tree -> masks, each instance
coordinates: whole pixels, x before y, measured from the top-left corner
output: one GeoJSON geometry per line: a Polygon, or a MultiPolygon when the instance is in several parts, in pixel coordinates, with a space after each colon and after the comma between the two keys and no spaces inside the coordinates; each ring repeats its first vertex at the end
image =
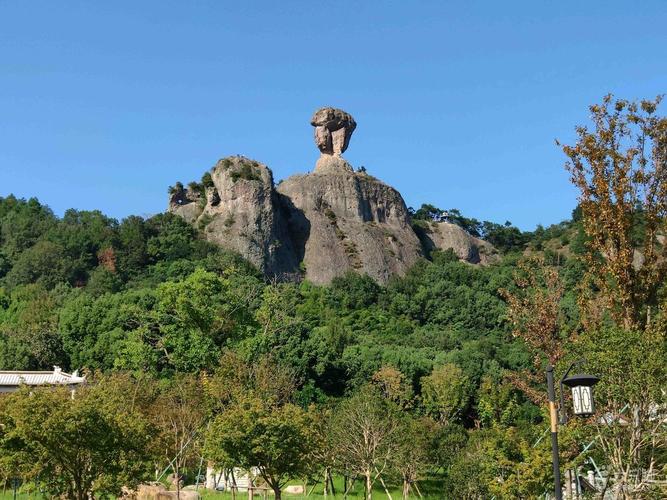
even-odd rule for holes
{"type": "Polygon", "coordinates": [[[195,375],[177,375],[161,392],[152,409],[152,417],[158,432],[157,447],[163,460],[174,473],[177,491],[180,491],[180,483],[183,470],[201,456],[202,439],[206,433],[204,428],[208,415],[207,409],[208,404],[199,378],[195,375]]]}
{"type": "Polygon", "coordinates": [[[396,447],[396,441],[399,424],[395,406],[380,395],[372,387],[366,386],[359,392],[341,403],[335,414],[332,426],[332,433],[338,463],[336,465],[337,469],[346,474],[358,475],[364,477],[365,499],[372,500],[372,486],[390,466],[396,447]]]}
{"type": "Polygon", "coordinates": [[[597,323],[601,320],[597,303],[610,312],[617,323],[627,329],[641,328],[650,321],[651,311],[658,303],[658,291],[667,275],[667,246],[659,243],[667,228],[667,118],[656,116],[661,97],[652,101],[630,102],[607,95],[601,104],[590,106],[594,128],[590,130],[584,126],[576,127],[578,139],[574,146],[563,145],[563,150],[569,159],[566,165],[573,183],[580,191],[579,202],[583,224],[587,237],[585,259],[588,268],[581,303],[588,322],[597,323]],[[600,301],[591,300],[598,289],[600,301]],[[636,248],[641,248],[641,258],[636,258],[636,248]]]}
{"type": "Polygon", "coordinates": [[[470,395],[470,387],[467,378],[458,366],[448,363],[434,368],[431,374],[422,378],[422,400],[427,413],[434,417],[438,422],[445,424],[461,417],[468,403],[470,395]]]}
{"type": "Polygon", "coordinates": [[[63,365],[66,361],[57,327],[57,315],[63,294],[67,291],[62,289],[48,291],[38,284],[17,286],[11,293],[5,310],[0,310],[0,367],[4,369],[31,369],[50,368],[54,365],[63,365]]]}
{"type": "Polygon", "coordinates": [[[139,465],[147,465],[147,430],[145,420],[127,404],[123,407],[116,405],[107,406],[96,387],[86,387],[78,390],[75,398],[66,388],[50,389],[24,389],[2,400],[0,435],[0,446],[4,462],[14,462],[28,479],[39,479],[51,494],[76,500],[87,500],[97,493],[104,495],[118,495],[122,485],[130,486],[147,477],[148,468],[139,465]]]}
{"type": "Polygon", "coordinates": [[[377,389],[383,397],[393,402],[399,408],[406,409],[412,406],[414,396],[412,389],[407,383],[403,374],[395,368],[386,364],[371,376],[371,382],[377,389]]]}
{"type": "Polygon", "coordinates": [[[398,473],[402,482],[402,499],[407,499],[413,488],[422,496],[417,485],[417,481],[422,473],[424,473],[431,464],[429,455],[430,433],[433,429],[433,422],[425,418],[418,419],[406,413],[402,416],[397,433],[396,451],[393,456],[394,468],[398,473]]]}
{"type": "Polygon", "coordinates": [[[252,394],[238,398],[230,407],[213,419],[206,445],[207,456],[220,467],[238,466],[249,470],[255,468],[273,491],[276,499],[280,500],[282,489],[288,480],[308,474],[313,469],[312,455],[318,441],[313,426],[313,418],[311,414],[292,404],[276,405],[259,398],[252,394]]]}
{"type": "Polygon", "coordinates": [[[505,375],[510,381],[530,397],[536,404],[544,401],[543,391],[535,391],[534,385],[542,382],[543,377],[541,370],[545,356],[550,365],[555,365],[564,354],[564,342],[562,330],[562,318],[561,303],[565,290],[557,268],[547,265],[543,256],[531,256],[519,262],[513,274],[513,288],[500,288],[499,293],[507,302],[507,317],[511,326],[513,336],[520,338],[528,345],[533,356],[533,372],[526,370],[519,372],[509,372],[505,375]]]}
{"type": "Polygon", "coordinates": [[[667,378],[667,324],[662,314],[649,331],[630,331],[613,326],[602,329],[582,337],[574,347],[575,352],[586,356],[588,369],[600,377],[600,382],[594,389],[597,417],[593,420],[597,433],[597,440],[609,470],[610,486],[616,498],[634,498],[649,489],[647,480],[652,472],[664,465],[664,455],[667,451],[667,396],[664,391],[667,378]]]}

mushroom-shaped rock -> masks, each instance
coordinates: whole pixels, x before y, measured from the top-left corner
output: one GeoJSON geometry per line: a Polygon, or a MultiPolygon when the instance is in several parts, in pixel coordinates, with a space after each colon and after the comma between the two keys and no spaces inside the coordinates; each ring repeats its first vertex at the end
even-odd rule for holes
{"type": "Polygon", "coordinates": [[[325,107],[316,111],[311,119],[311,125],[315,127],[315,141],[316,145],[322,154],[339,156],[347,149],[352,134],[356,127],[356,123],[350,114],[342,110],[330,107],[325,107]]]}

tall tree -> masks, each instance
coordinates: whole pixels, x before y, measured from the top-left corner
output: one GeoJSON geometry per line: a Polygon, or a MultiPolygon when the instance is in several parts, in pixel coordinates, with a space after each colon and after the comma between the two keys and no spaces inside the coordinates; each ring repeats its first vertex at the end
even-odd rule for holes
{"type": "Polygon", "coordinates": [[[588,237],[585,257],[588,269],[585,292],[582,296],[582,306],[588,320],[596,324],[600,320],[596,303],[590,300],[594,289],[600,290],[601,305],[609,311],[618,324],[627,329],[642,328],[650,319],[651,311],[657,304],[658,290],[667,275],[667,245],[662,244],[667,225],[667,118],[655,115],[661,98],[636,102],[615,99],[607,94],[601,104],[590,106],[593,124],[592,130],[585,126],[577,126],[578,141],[572,146],[564,145],[563,150],[570,160],[565,164],[573,183],[579,190],[579,200],[584,228],[588,237]]]}
{"type": "Polygon", "coordinates": [[[366,386],[358,393],[341,403],[335,414],[332,431],[338,461],[337,468],[343,473],[364,477],[365,499],[371,500],[373,485],[390,468],[396,447],[396,441],[399,424],[395,405],[381,396],[373,387],[366,386]]]}

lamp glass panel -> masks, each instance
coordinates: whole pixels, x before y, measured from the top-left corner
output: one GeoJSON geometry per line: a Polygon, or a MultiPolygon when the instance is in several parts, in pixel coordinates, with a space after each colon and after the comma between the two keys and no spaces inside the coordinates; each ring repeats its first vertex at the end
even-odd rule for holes
{"type": "Polygon", "coordinates": [[[582,403],[581,399],[580,386],[574,386],[576,387],[572,387],[572,396],[574,411],[574,413],[578,415],[581,414],[582,410],[582,403]]]}
{"type": "Polygon", "coordinates": [[[574,413],[578,415],[589,415],[593,413],[593,404],[591,387],[587,386],[576,386],[572,388],[572,394],[574,410],[574,413]]]}
{"type": "Polygon", "coordinates": [[[592,414],[593,412],[592,387],[588,386],[580,386],[581,392],[582,413],[587,414],[592,414]]]}

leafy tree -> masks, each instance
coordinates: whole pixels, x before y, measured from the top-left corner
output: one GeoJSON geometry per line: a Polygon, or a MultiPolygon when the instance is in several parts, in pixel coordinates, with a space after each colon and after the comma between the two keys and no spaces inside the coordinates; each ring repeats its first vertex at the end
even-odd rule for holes
{"type": "Polygon", "coordinates": [[[95,388],[85,388],[78,391],[74,398],[68,389],[23,389],[2,400],[0,442],[4,463],[13,462],[27,477],[41,480],[51,495],[80,500],[86,500],[96,493],[103,495],[118,495],[123,484],[130,486],[147,477],[148,469],[136,468],[137,464],[146,463],[145,447],[146,443],[145,422],[139,414],[132,412],[127,406],[108,408],[103,405],[95,388]]]}
{"type": "Polygon", "coordinates": [[[422,390],[422,400],[427,413],[431,415],[440,423],[445,424],[461,417],[468,403],[470,396],[470,387],[467,378],[459,367],[453,364],[445,364],[435,368],[432,373],[421,380],[422,390]]]}
{"type": "Polygon", "coordinates": [[[406,383],[405,376],[398,370],[391,366],[384,366],[371,377],[371,382],[377,389],[382,396],[396,404],[398,408],[405,409],[411,407],[413,403],[413,396],[412,387],[406,383]]]}
{"type": "Polygon", "coordinates": [[[664,389],[667,373],[665,362],[667,358],[667,324],[661,315],[650,331],[630,331],[616,327],[604,328],[581,337],[574,347],[575,352],[586,357],[588,370],[600,377],[600,382],[594,388],[597,418],[593,419],[604,462],[609,468],[613,482],[608,483],[616,498],[631,498],[648,488],[647,480],[651,472],[663,465],[667,446],[667,429],[664,422],[667,417],[666,395],[664,389]]]}
{"type": "Polygon", "coordinates": [[[10,288],[23,284],[37,283],[49,289],[54,288],[57,284],[68,281],[71,274],[72,263],[67,259],[63,247],[53,242],[41,240],[18,256],[11,270],[7,273],[6,280],[7,284],[10,288]]]}
{"type": "Polygon", "coordinates": [[[601,104],[590,106],[594,128],[577,127],[578,141],[572,146],[562,146],[569,159],[566,165],[573,183],[580,191],[579,204],[583,226],[587,236],[585,259],[588,268],[585,284],[600,290],[596,300],[591,295],[591,289],[583,288],[582,302],[590,322],[599,323],[600,309],[609,311],[617,322],[626,329],[641,328],[650,321],[651,309],[656,309],[658,290],[667,276],[667,247],[658,241],[665,232],[667,217],[667,180],[664,175],[667,158],[667,119],[656,114],[661,97],[652,101],[630,102],[607,95],[601,104]],[[635,265],[635,248],[639,242],[643,259],[640,266],[635,265]],[[638,226],[638,214],[642,222],[638,226]]]}
{"type": "Polygon", "coordinates": [[[67,362],[57,328],[57,312],[66,291],[61,289],[49,291],[38,285],[27,285],[15,288],[8,297],[4,308],[0,308],[0,365],[5,369],[30,369],[51,368],[55,365],[63,365],[67,362]]]}
{"type": "Polygon", "coordinates": [[[12,194],[5,198],[0,197],[0,242],[4,254],[10,261],[14,261],[21,253],[35,244],[39,238],[56,224],[56,218],[49,208],[40,204],[35,197],[28,200],[18,199],[12,194]]]}
{"type": "Polygon", "coordinates": [[[281,499],[282,489],[289,480],[306,475],[314,468],[311,458],[317,444],[312,415],[300,408],[290,403],[279,405],[272,404],[252,394],[240,397],[230,406],[213,420],[206,445],[207,455],[217,464],[222,467],[233,465],[249,470],[256,467],[260,475],[272,489],[276,499],[281,499]]]}

